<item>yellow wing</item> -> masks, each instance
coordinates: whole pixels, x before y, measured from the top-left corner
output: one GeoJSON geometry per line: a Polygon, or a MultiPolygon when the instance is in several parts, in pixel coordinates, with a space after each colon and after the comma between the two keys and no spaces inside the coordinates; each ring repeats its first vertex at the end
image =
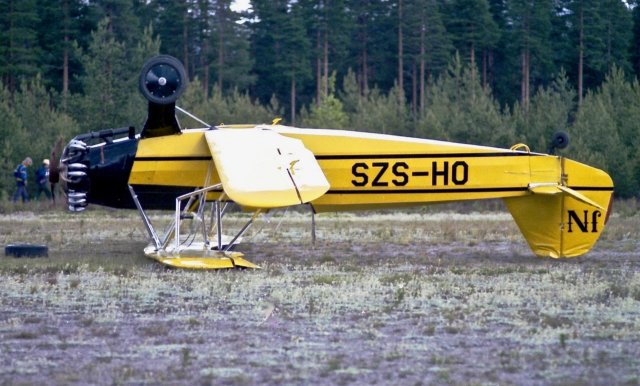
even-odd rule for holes
{"type": "Polygon", "coordinates": [[[272,208],[307,203],[321,196],[328,191],[330,185],[312,153],[303,145],[302,141],[284,136],[267,129],[251,128],[247,129],[220,129],[205,132],[205,137],[226,194],[234,201],[243,206],[259,208],[272,208]]]}

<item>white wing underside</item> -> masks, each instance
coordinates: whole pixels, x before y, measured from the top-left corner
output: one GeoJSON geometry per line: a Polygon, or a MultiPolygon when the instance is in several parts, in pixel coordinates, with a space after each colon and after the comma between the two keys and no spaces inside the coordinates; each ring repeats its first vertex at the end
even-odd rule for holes
{"type": "Polygon", "coordinates": [[[273,131],[259,128],[249,129],[223,129],[207,131],[205,136],[224,190],[230,199],[243,206],[262,208],[271,208],[295,205],[312,201],[326,193],[330,186],[312,152],[308,150],[300,140],[283,136],[273,131]]]}

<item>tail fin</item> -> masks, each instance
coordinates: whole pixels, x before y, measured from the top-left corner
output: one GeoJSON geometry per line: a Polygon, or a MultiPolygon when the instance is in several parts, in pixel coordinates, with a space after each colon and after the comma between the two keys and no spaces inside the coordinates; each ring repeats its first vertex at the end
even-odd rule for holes
{"type": "Polygon", "coordinates": [[[530,195],[504,199],[508,208],[532,250],[537,256],[558,258],[579,256],[589,251],[600,236],[610,215],[613,190],[612,180],[604,171],[566,159],[562,159],[562,170],[561,183],[531,183],[529,187],[530,195]]]}

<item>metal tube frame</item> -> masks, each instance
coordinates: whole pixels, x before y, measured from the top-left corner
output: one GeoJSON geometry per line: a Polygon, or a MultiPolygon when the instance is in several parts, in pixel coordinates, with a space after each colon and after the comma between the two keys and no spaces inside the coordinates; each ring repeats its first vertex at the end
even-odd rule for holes
{"type": "Polygon", "coordinates": [[[225,202],[222,206],[222,201],[226,196],[223,191],[221,196],[212,203],[211,214],[213,218],[208,230],[206,219],[204,217],[207,193],[221,188],[223,184],[215,184],[176,197],[174,218],[164,234],[162,240],[158,236],[149,218],[142,207],[134,190],[130,185],[128,186],[130,193],[147,231],[155,247],[155,251],[162,251],[166,252],[171,243],[171,238],[174,237],[174,248],[173,252],[178,256],[181,246],[180,234],[181,224],[184,215],[190,212],[202,221],[201,231],[207,248],[209,248],[210,242],[208,235],[212,230],[213,225],[216,227],[217,250],[223,252],[228,252],[242,235],[248,230],[262,212],[261,209],[256,210],[249,220],[232,239],[225,247],[222,240],[222,220],[229,202],[225,202]],[[195,213],[189,209],[197,202],[198,207],[195,213]],[[183,210],[181,207],[183,200],[188,200],[183,210]]]}
{"type": "MultiPolygon", "coordinates": [[[[223,184],[215,184],[201,189],[197,189],[192,192],[176,197],[175,201],[176,205],[174,223],[175,252],[178,253],[180,248],[180,227],[182,210],[181,209],[181,202],[186,199],[189,199],[184,211],[188,211],[193,198],[199,197],[201,199],[200,203],[204,203],[204,198],[209,191],[215,190],[221,188],[223,184]]],[[[203,237],[207,240],[206,229],[203,225],[203,237]]],[[[200,204],[198,210],[199,212],[203,207],[204,205],[200,204]]],[[[221,223],[217,225],[220,227],[221,223]]]]}

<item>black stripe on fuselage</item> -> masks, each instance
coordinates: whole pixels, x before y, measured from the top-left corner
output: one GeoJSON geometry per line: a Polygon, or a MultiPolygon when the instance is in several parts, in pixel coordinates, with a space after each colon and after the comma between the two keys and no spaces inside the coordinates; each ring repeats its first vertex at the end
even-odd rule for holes
{"type": "Polygon", "coordinates": [[[445,153],[405,154],[359,154],[319,155],[315,155],[316,160],[339,160],[362,159],[419,159],[442,158],[471,158],[494,157],[532,156],[540,156],[544,154],[517,152],[488,152],[486,153],[445,153]]]}
{"type": "MultiPolygon", "coordinates": [[[[539,156],[543,154],[515,152],[493,152],[491,153],[448,153],[426,154],[351,154],[329,155],[315,155],[316,160],[339,160],[362,159],[418,159],[441,158],[471,158],[494,157],[532,156],[539,156]]],[[[212,158],[208,156],[139,156],[134,159],[137,161],[210,161],[212,158]]]]}
{"type": "Polygon", "coordinates": [[[427,189],[399,189],[395,190],[387,189],[382,189],[372,190],[374,189],[362,190],[348,189],[344,190],[338,189],[334,190],[330,190],[325,194],[403,194],[422,194],[455,193],[469,193],[514,192],[528,191],[528,187],[489,187],[487,188],[463,188],[427,189]]]}
{"type": "Polygon", "coordinates": [[[209,156],[170,156],[166,157],[154,156],[139,156],[135,158],[135,161],[211,161],[213,157],[209,156]]]}
{"type": "MultiPolygon", "coordinates": [[[[485,188],[455,188],[433,189],[398,189],[394,190],[390,189],[370,189],[366,190],[348,189],[340,189],[330,190],[325,194],[346,194],[350,195],[357,194],[431,194],[454,193],[483,193],[518,192],[523,192],[528,190],[528,187],[489,187],[485,188]]],[[[569,187],[574,190],[591,191],[613,191],[614,187],[598,187],[594,186],[588,187],[569,187]]]]}
{"type": "Polygon", "coordinates": [[[608,187],[588,186],[571,186],[568,188],[578,191],[614,191],[614,187],[608,187]]]}

